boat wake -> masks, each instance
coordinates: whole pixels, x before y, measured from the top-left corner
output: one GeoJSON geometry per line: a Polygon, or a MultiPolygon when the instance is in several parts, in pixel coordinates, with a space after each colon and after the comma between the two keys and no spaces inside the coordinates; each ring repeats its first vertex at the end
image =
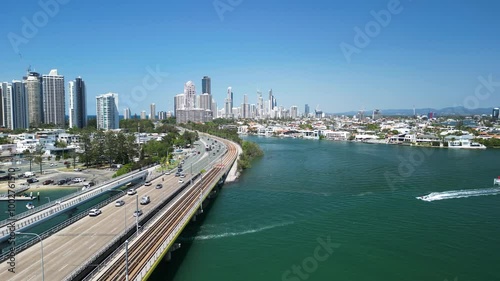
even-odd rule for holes
{"type": "Polygon", "coordinates": [[[228,232],[219,234],[203,235],[197,236],[191,239],[192,240],[206,240],[223,238],[236,236],[250,234],[259,232],[279,227],[282,227],[288,225],[293,224],[293,222],[287,222],[289,223],[284,223],[266,226],[264,227],[252,229],[247,230],[238,232],[228,232]]]}
{"type": "Polygon", "coordinates": [[[479,196],[497,195],[500,194],[500,188],[487,188],[483,189],[460,190],[440,192],[434,192],[424,196],[416,197],[418,199],[429,202],[434,201],[450,199],[465,198],[479,196]]]}

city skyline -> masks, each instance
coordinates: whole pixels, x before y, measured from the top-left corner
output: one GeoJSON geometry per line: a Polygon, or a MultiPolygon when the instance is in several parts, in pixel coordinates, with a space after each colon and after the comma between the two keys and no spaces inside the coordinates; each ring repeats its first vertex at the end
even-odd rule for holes
{"type": "Polygon", "coordinates": [[[199,79],[208,74],[211,78],[211,94],[221,107],[224,103],[227,87],[233,86],[234,104],[242,104],[245,93],[254,104],[255,93],[273,88],[285,107],[296,105],[301,109],[307,102],[313,109],[319,104],[324,112],[343,112],[353,110],[376,108],[444,107],[467,104],[479,107],[500,103],[500,96],[492,95],[470,101],[481,81],[486,80],[498,88],[499,73],[498,67],[500,39],[493,35],[500,20],[494,13],[500,5],[493,1],[459,2],[446,0],[437,2],[379,0],[342,2],[319,1],[315,2],[289,1],[285,12],[281,2],[265,1],[245,1],[223,13],[209,1],[165,3],[158,1],[148,1],[139,5],[121,2],[119,10],[113,1],[99,3],[99,10],[71,0],[57,6],[57,12],[49,13],[36,1],[10,2],[0,13],[4,19],[5,36],[0,48],[2,55],[1,81],[21,79],[30,64],[36,72],[45,73],[55,67],[67,77],[86,77],[89,114],[93,115],[96,96],[109,91],[120,93],[121,113],[126,106],[133,112],[148,110],[150,104],[155,103],[158,110],[173,111],[172,98],[179,93],[178,85],[189,80],[196,81],[197,88],[203,88],[199,79]],[[73,35],[75,30],[88,39],[85,44],[76,45],[70,40],[59,40],[73,35]],[[45,12],[48,20],[42,24],[33,19],[38,12],[45,12]],[[187,9],[193,15],[187,18],[183,14],[187,9]],[[447,13],[447,22],[442,21],[442,13],[447,13]],[[116,29],[128,30],[117,35],[116,29]],[[145,40],[154,44],[141,44],[145,40]]]}

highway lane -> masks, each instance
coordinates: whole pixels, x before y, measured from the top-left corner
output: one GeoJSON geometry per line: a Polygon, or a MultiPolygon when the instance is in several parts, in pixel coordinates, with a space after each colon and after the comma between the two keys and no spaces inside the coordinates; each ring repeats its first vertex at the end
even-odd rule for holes
{"type": "MultiPolygon", "coordinates": [[[[56,234],[44,240],[44,252],[45,274],[46,280],[61,280],[94,255],[97,250],[102,248],[123,232],[126,211],[127,225],[135,225],[135,218],[133,214],[136,208],[136,197],[127,195],[121,198],[126,202],[124,206],[116,207],[110,204],[102,208],[102,214],[96,217],[86,217],[62,230],[56,234]]],[[[16,256],[16,274],[8,272],[8,266],[5,261],[1,267],[0,280],[41,280],[40,253],[40,244],[38,243],[16,256]]],[[[165,198],[175,191],[180,185],[177,178],[172,175],[164,175],[165,181],[160,178],[153,181],[151,186],[143,186],[137,189],[139,198],[145,195],[149,195],[152,201],[147,205],[139,205],[144,212],[143,216],[155,206],[160,203],[160,197],[165,198]],[[155,189],[157,183],[163,183],[163,189],[155,189]]]]}

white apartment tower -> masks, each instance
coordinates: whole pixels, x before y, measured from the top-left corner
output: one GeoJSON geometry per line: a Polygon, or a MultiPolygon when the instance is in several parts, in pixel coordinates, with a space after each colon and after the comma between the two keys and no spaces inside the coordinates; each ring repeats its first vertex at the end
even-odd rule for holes
{"type": "Polygon", "coordinates": [[[48,75],[42,75],[43,95],[43,108],[44,124],[53,124],[59,127],[65,127],[65,98],[64,75],[58,75],[57,69],[52,69],[48,75]]]}
{"type": "Polygon", "coordinates": [[[108,93],[96,97],[96,102],[97,124],[97,129],[105,129],[103,130],[118,129],[119,127],[119,123],[118,100],[118,94],[114,93],[108,93]]]}

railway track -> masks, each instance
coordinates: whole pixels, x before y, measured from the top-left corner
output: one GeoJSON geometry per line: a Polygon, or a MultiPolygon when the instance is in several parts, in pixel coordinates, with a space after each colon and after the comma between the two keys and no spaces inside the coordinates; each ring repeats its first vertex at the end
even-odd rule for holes
{"type": "MultiPolygon", "coordinates": [[[[207,189],[211,188],[214,180],[218,180],[222,175],[223,168],[230,164],[237,156],[237,149],[228,141],[220,139],[220,141],[224,142],[228,150],[221,162],[222,165],[216,165],[203,176],[203,181],[187,187],[187,190],[178,197],[173,199],[173,204],[170,211],[162,216],[154,226],[144,231],[129,247],[128,252],[129,280],[135,280],[145,265],[153,256],[172,233],[189,213],[198,200],[200,202],[200,197],[207,189]]],[[[117,260],[114,260],[112,265],[109,267],[100,275],[98,280],[125,280],[125,253],[121,253],[117,260]]]]}

